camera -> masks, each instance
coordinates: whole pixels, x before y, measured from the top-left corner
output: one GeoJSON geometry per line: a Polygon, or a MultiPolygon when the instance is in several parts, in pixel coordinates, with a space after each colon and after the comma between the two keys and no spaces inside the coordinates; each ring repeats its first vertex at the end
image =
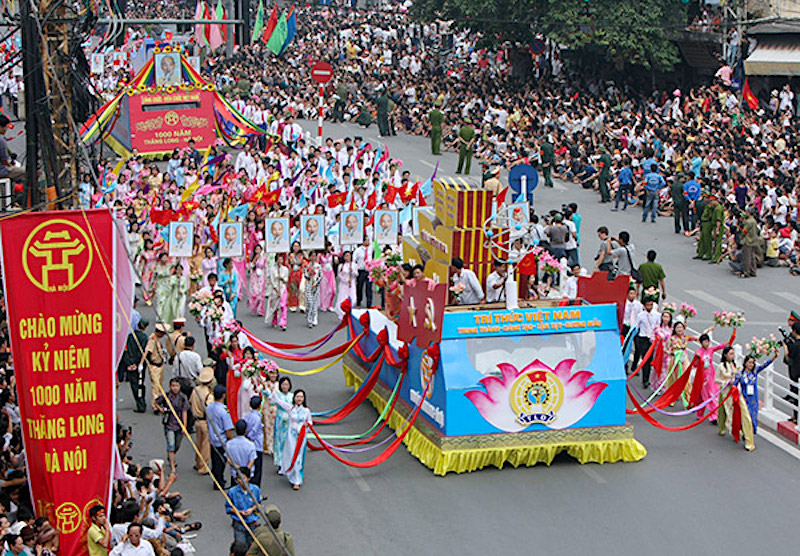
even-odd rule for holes
{"type": "Polygon", "coordinates": [[[792,335],[788,332],[782,327],[779,327],[778,330],[780,333],[784,342],[787,343],[791,343],[795,341],[792,335]]]}

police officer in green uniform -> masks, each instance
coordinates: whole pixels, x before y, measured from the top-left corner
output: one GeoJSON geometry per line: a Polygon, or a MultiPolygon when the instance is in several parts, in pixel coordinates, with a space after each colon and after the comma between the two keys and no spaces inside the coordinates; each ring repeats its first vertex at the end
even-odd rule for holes
{"type": "Polygon", "coordinates": [[[470,118],[466,117],[460,129],[458,136],[459,152],[458,165],[456,173],[461,174],[463,169],[465,174],[469,175],[471,166],[471,162],[475,137],[475,131],[471,124],[473,123],[470,118]]]}
{"type": "Polygon", "coordinates": [[[693,258],[704,260],[710,260],[712,248],[711,240],[712,232],[712,226],[715,198],[706,193],[707,200],[702,210],[700,218],[700,234],[697,251],[697,255],[693,258]]]}
{"type": "Polygon", "coordinates": [[[608,183],[610,178],[611,158],[605,146],[601,145],[599,149],[601,153],[598,163],[600,171],[597,179],[602,203],[610,202],[611,201],[608,183]]]}
{"type": "Polygon", "coordinates": [[[542,166],[542,170],[544,178],[544,183],[545,187],[553,187],[553,183],[551,175],[554,161],[554,146],[550,140],[550,136],[546,136],[543,140],[540,151],[542,166]]]}
{"type": "Polygon", "coordinates": [[[384,90],[380,90],[382,91],[376,99],[377,119],[379,134],[383,137],[389,136],[389,123],[388,119],[389,109],[389,99],[384,90]]]}
{"type": "Polygon", "coordinates": [[[438,109],[441,105],[441,99],[436,99],[434,103],[434,108],[429,113],[431,148],[432,155],[440,155],[440,148],[442,136],[442,126],[444,119],[444,114],[438,109]]]}
{"type": "Polygon", "coordinates": [[[673,203],[673,209],[674,231],[677,235],[679,233],[684,229],[689,232],[687,208],[687,200],[684,195],[683,188],[685,183],[681,180],[675,179],[670,188],[671,196],[673,203]]]}
{"type": "Polygon", "coordinates": [[[726,210],[715,195],[713,205],[711,231],[711,262],[715,263],[719,261],[722,255],[722,245],[725,238],[725,228],[726,210]]]}

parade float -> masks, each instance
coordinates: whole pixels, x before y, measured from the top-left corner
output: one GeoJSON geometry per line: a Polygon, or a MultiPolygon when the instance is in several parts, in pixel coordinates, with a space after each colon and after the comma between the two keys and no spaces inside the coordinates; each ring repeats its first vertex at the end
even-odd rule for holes
{"type": "Polygon", "coordinates": [[[81,139],[87,145],[105,142],[121,157],[128,158],[135,152],[146,158],[156,158],[170,155],[174,149],[185,148],[190,139],[194,140],[196,149],[205,151],[219,139],[231,146],[241,144],[248,136],[263,135],[264,131],[245,117],[217,91],[214,84],[206,81],[189,62],[180,45],[154,47],[149,59],[138,73],[121,89],[117,95],[102,106],[81,128],[81,139]]]}
{"type": "Polygon", "coordinates": [[[367,398],[383,416],[389,403],[394,406],[387,419],[390,426],[402,434],[408,451],[437,474],[472,471],[489,466],[550,464],[558,453],[565,452],[581,463],[634,462],[646,456],[646,449],[633,437],[633,426],[626,422],[626,378],[620,334],[618,304],[623,303],[628,283],[609,281],[605,275],[581,281],[579,292],[592,299],[525,301],[511,307],[501,304],[467,306],[449,304],[449,260],[460,256],[484,283],[493,259],[513,231],[505,224],[492,233],[484,229],[496,211],[491,192],[463,182],[442,180],[435,182],[435,204],[416,214],[415,236],[404,240],[404,258],[425,263],[427,279],[406,283],[399,312],[392,318],[381,310],[353,310],[347,321],[350,339],[359,339],[360,350],[349,351],[342,360],[346,384],[368,392],[367,398]],[[367,354],[376,353],[383,344],[400,366],[372,360],[367,354]]]}

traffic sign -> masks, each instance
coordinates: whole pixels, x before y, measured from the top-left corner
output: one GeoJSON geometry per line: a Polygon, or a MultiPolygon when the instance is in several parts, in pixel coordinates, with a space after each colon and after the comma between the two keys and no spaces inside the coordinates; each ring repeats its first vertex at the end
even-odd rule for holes
{"type": "Polygon", "coordinates": [[[332,77],[333,73],[333,69],[331,65],[323,61],[319,61],[312,67],[311,72],[311,76],[314,81],[321,84],[327,83],[332,77]]]}
{"type": "Polygon", "coordinates": [[[545,42],[540,39],[533,39],[531,46],[531,50],[533,54],[537,55],[541,55],[545,51],[546,47],[545,42]]]}
{"type": "Polygon", "coordinates": [[[508,179],[510,188],[513,193],[513,199],[516,199],[520,193],[525,194],[526,200],[538,185],[538,173],[534,167],[528,164],[517,164],[509,170],[509,175],[508,179]]]}

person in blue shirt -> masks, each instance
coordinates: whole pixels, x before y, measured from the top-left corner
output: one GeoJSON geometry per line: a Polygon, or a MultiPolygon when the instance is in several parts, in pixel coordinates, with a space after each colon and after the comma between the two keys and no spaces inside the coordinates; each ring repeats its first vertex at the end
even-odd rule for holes
{"type": "MultiPolygon", "coordinates": [[[[233,438],[233,423],[227,408],[224,402],[226,394],[226,388],[220,384],[214,387],[214,402],[208,405],[206,409],[206,416],[209,429],[209,439],[211,446],[212,475],[224,489],[225,485],[224,471],[225,467],[225,445],[226,441],[233,438]]],[[[214,485],[215,491],[218,486],[214,485]]]]}
{"type": "MultiPolygon", "coordinates": [[[[228,457],[234,467],[232,473],[236,474],[236,469],[247,469],[247,476],[249,481],[251,479],[256,457],[256,448],[254,443],[246,437],[247,429],[247,424],[242,418],[236,422],[235,428],[237,436],[227,442],[226,449],[228,457]]],[[[231,484],[236,482],[235,475],[232,479],[231,484]]]]}
{"type": "Polygon", "coordinates": [[[247,425],[246,434],[247,438],[253,442],[256,452],[256,457],[252,474],[251,483],[261,486],[263,463],[264,439],[264,432],[263,415],[260,410],[261,404],[261,397],[257,395],[251,397],[249,404],[252,411],[246,414],[243,419],[247,425]]]}
{"type": "Polygon", "coordinates": [[[701,186],[694,178],[694,174],[688,171],[686,176],[690,178],[683,186],[683,193],[686,200],[688,215],[688,227],[686,230],[687,234],[694,230],[697,224],[697,215],[696,202],[700,199],[701,193],[701,186]]]}
{"type": "Polygon", "coordinates": [[[653,163],[649,169],[650,171],[644,175],[645,185],[645,201],[642,219],[642,223],[647,220],[648,213],[651,213],[651,222],[655,223],[657,215],[659,190],[667,186],[663,177],[657,171],[657,166],[653,163]]]}
{"type": "Polygon", "coordinates": [[[623,206],[622,210],[624,211],[630,203],[629,200],[633,192],[633,185],[634,175],[630,167],[630,159],[627,155],[622,158],[622,166],[617,176],[618,184],[618,188],[615,202],[615,206],[611,211],[618,211],[620,202],[621,199],[623,202],[623,206]]]}
{"type": "Polygon", "coordinates": [[[252,537],[250,533],[255,528],[259,518],[257,511],[262,501],[262,495],[259,487],[250,483],[247,479],[250,469],[242,468],[237,475],[235,486],[228,490],[227,495],[231,502],[226,502],[226,513],[231,517],[235,541],[243,542],[248,547],[252,542],[252,537]],[[243,525],[239,516],[234,510],[234,507],[241,514],[250,531],[243,525]]]}
{"type": "Polygon", "coordinates": [[[588,189],[592,187],[593,180],[595,179],[596,171],[592,165],[588,161],[584,159],[582,162],[582,169],[576,174],[575,179],[577,182],[581,184],[584,189],[588,189]]]}

